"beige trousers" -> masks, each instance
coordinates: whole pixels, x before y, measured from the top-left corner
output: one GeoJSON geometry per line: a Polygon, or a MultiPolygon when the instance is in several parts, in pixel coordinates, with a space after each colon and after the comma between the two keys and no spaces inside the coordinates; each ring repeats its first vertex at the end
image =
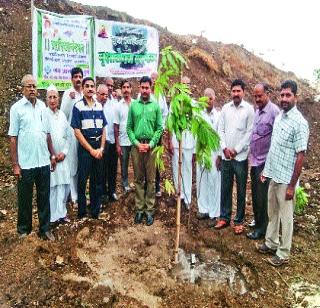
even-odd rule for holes
{"type": "Polygon", "coordinates": [[[266,244],[269,248],[277,250],[276,255],[282,259],[290,257],[290,251],[292,243],[293,231],[293,220],[294,204],[294,200],[285,200],[286,191],[288,186],[287,184],[279,184],[271,180],[269,185],[268,196],[268,211],[269,221],[266,233],[266,244]],[[279,235],[280,225],[281,223],[281,238],[279,235]]]}

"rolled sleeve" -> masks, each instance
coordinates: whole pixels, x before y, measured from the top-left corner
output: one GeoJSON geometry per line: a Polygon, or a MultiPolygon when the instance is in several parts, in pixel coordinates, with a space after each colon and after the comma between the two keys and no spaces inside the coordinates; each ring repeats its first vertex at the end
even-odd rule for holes
{"type": "Polygon", "coordinates": [[[296,153],[297,153],[308,150],[307,149],[309,136],[309,128],[307,123],[301,123],[298,127],[296,132],[294,142],[294,146],[296,153]]]}

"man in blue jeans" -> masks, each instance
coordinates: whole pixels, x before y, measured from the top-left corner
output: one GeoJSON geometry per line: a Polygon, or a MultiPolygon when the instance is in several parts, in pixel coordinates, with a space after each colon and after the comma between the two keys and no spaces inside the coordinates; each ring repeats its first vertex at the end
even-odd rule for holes
{"type": "Polygon", "coordinates": [[[78,218],[82,218],[86,216],[86,186],[88,178],[90,177],[89,196],[90,194],[90,208],[92,218],[98,218],[100,212],[102,191],[103,167],[103,162],[102,160],[105,142],[105,127],[107,123],[103,111],[102,105],[93,98],[95,91],[95,84],[93,78],[89,77],[85,77],[82,82],[83,93],[84,97],[74,105],[73,109],[71,125],[74,130],[76,138],[79,142],[78,161],[79,161],[78,170],[78,218]]]}
{"type": "Polygon", "coordinates": [[[246,196],[246,187],[248,171],[248,153],[254,118],[254,110],[252,106],[244,100],[245,83],[239,79],[232,81],[231,90],[232,101],[224,105],[221,112],[218,130],[221,141],[221,147],[223,151],[221,167],[221,210],[220,219],[214,229],[222,229],[230,224],[232,209],[232,191],[234,176],[236,177],[237,193],[237,212],[234,221],[234,230],[235,234],[241,234],[244,230],[243,221],[244,223],[246,196]]]}

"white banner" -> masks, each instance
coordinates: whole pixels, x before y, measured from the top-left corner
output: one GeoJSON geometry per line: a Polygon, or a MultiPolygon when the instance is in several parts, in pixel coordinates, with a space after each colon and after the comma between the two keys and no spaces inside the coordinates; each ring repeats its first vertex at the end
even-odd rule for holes
{"type": "Polygon", "coordinates": [[[33,39],[32,43],[33,57],[33,73],[37,80],[39,89],[46,89],[50,84],[54,84],[59,90],[65,90],[71,86],[71,81],[70,70],[74,67],[78,67],[82,68],[84,75],[94,77],[93,39],[93,35],[94,21],[93,17],[77,15],[62,15],[41,10],[35,8],[33,15],[33,39]]]}
{"type": "Polygon", "coordinates": [[[131,77],[141,77],[145,75],[149,75],[153,72],[157,70],[159,54],[159,38],[158,31],[154,28],[142,25],[137,25],[112,21],[96,20],[95,23],[95,70],[96,76],[103,77],[118,77],[122,78],[131,77]]]}

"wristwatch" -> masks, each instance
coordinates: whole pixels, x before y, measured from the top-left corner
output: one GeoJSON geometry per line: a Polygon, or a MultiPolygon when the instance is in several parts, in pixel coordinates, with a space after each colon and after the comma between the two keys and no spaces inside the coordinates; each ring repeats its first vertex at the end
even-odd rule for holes
{"type": "Polygon", "coordinates": [[[55,155],[51,155],[50,158],[51,160],[53,160],[51,159],[56,160],[56,156],[55,155]]]}

